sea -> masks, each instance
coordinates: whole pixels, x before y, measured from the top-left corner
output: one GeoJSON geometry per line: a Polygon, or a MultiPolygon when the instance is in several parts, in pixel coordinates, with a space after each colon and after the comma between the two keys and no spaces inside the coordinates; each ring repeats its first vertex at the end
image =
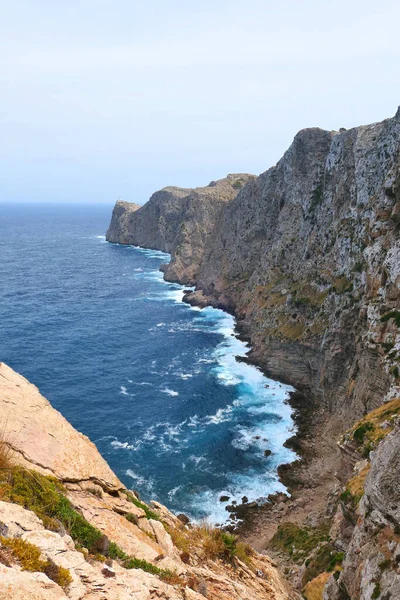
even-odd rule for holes
{"type": "Polygon", "coordinates": [[[277,474],[278,465],[295,460],[295,454],[283,445],[295,430],[288,399],[291,388],[265,377],[258,368],[239,360],[250,348],[235,335],[235,320],[231,315],[213,308],[197,309],[183,303],[183,286],[164,281],[159,265],[169,261],[169,255],[156,251],[106,242],[105,237],[113,206],[92,204],[3,204],[0,209],[0,359],[30,380],[75,427],[90,438],[124,484],[140,493],[144,501],[157,500],[177,513],[183,512],[193,519],[225,524],[231,515],[227,507],[242,500],[263,502],[271,492],[286,491],[277,474]]]}

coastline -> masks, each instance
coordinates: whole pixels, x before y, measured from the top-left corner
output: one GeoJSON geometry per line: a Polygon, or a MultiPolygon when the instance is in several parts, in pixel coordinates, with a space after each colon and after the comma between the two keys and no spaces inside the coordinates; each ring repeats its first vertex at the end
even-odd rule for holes
{"type": "MultiPolygon", "coordinates": [[[[284,446],[294,452],[298,456],[295,460],[280,464],[276,471],[279,482],[286,488],[285,492],[276,492],[267,496],[265,502],[251,501],[227,506],[230,516],[222,527],[237,534],[244,541],[260,552],[266,552],[275,558],[282,568],[293,568],[293,564],[283,557],[274,553],[269,544],[279,525],[289,521],[301,525],[316,525],[332,504],[328,502],[331,494],[339,459],[336,444],[336,440],[343,431],[339,422],[336,433],[332,433],[332,419],[328,422],[323,412],[312,400],[308,390],[299,386],[289,378],[277,377],[266,368],[261,354],[252,343],[251,335],[245,323],[236,312],[233,304],[213,301],[202,294],[200,301],[194,290],[176,280],[165,276],[166,262],[158,267],[165,281],[182,287],[182,302],[198,309],[210,307],[222,311],[234,318],[234,334],[237,339],[250,346],[244,356],[236,356],[236,360],[255,367],[267,378],[295,388],[287,397],[286,403],[290,405],[295,434],[286,439],[284,446]],[[324,430],[328,426],[329,434],[324,436],[324,430]]],[[[154,248],[144,248],[144,250],[154,250],[154,248]]],[[[332,500],[337,499],[337,494],[332,500]]]]}
{"type": "Polygon", "coordinates": [[[293,387],[294,391],[289,393],[287,401],[291,407],[295,433],[285,441],[285,446],[293,450],[298,458],[291,462],[281,464],[277,470],[279,480],[287,488],[287,494],[281,493],[270,494],[264,503],[251,502],[229,507],[240,522],[235,525],[227,525],[226,529],[236,533],[242,539],[260,552],[265,552],[274,557],[283,569],[289,568],[296,572],[297,567],[284,556],[275,552],[269,544],[281,523],[290,522],[303,526],[314,526],[331,516],[338,499],[338,487],[336,483],[336,472],[340,464],[340,456],[336,441],[343,432],[343,424],[340,418],[327,417],[322,408],[313,399],[309,389],[288,377],[279,376],[266,367],[262,354],[252,343],[251,333],[246,324],[237,314],[232,304],[216,303],[201,292],[201,299],[189,289],[182,300],[194,306],[219,308],[235,317],[235,332],[239,339],[251,346],[246,356],[236,359],[257,367],[268,378],[293,387]]]}
{"type": "MultiPolygon", "coordinates": [[[[286,448],[293,453],[293,460],[282,462],[271,469],[266,469],[265,474],[275,475],[276,479],[279,484],[271,494],[261,495],[250,494],[248,490],[244,489],[234,495],[230,494],[230,501],[236,500],[230,507],[229,502],[224,506],[226,518],[220,523],[223,528],[238,530],[238,518],[242,519],[242,514],[264,500],[268,503],[268,498],[278,495],[290,493],[281,474],[281,469],[291,464],[296,463],[301,459],[296,449],[296,444],[292,441],[297,438],[298,430],[291,398],[298,395],[296,391],[285,390],[283,404],[291,406],[290,415],[291,424],[284,442],[281,446],[282,450],[286,448]],[[248,502],[243,502],[243,499],[249,497],[248,502]],[[240,498],[243,498],[240,505],[240,498]]],[[[165,278],[165,268],[168,263],[162,262],[158,269],[163,275],[164,282],[180,286],[182,294],[181,301],[193,308],[199,310],[210,308],[223,313],[232,317],[232,333],[225,339],[229,340],[230,335],[243,344],[243,355],[233,354],[234,359],[238,363],[242,362],[256,369],[262,377],[273,381],[280,387],[287,384],[267,375],[260,365],[255,361],[249,360],[248,355],[252,349],[247,346],[251,341],[249,336],[241,329],[240,324],[234,311],[225,306],[213,306],[210,302],[201,306],[196,306],[186,300],[187,295],[193,294],[194,286],[190,289],[175,279],[165,278]]],[[[125,244],[141,250],[154,250],[159,253],[159,249],[150,248],[129,244],[125,244]]],[[[219,497],[225,495],[222,491],[216,500],[216,507],[223,506],[218,504],[220,502],[219,497]]],[[[161,251],[167,256],[171,259],[171,254],[161,251]]]]}

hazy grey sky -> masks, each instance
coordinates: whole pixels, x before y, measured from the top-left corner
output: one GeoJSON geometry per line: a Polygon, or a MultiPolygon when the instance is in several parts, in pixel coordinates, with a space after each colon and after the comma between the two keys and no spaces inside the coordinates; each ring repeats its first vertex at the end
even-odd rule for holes
{"type": "Polygon", "coordinates": [[[259,173],[276,163],[299,129],[310,126],[338,129],[380,120],[394,114],[400,101],[400,2],[396,0],[232,0],[150,0],[144,1],[130,0],[4,0],[0,2],[0,132],[2,143],[0,166],[0,201],[92,201],[113,202],[119,196],[142,204],[152,192],[166,185],[198,186],[236,171],[259,173]]]}

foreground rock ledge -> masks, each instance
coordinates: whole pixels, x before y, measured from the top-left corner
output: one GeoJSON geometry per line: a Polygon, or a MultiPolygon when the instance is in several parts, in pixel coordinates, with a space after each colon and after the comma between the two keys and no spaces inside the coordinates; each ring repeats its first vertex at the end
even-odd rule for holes
{"type": "MultiPolygon", "coordinates": [[[[184,553],[175,546],[168,531],[187,531],[179,520],[162,505],[154,502],[149,515],[147,506],[132,504],[123,485],[114,474],[89,439],[75,430],[26,379],[4,364],[0,362],[0,410],[4,420],[4,439],[0,441],[2,447],[12,447],[12,464],[54,478],[64,485],[63,490],[73,508],[110,541],[116,542],[122,553],[143,561],[144,568],[127,569],[117,560],[105,562],[81,549],[61,526],[57,532],[45,528],[46,523],[33,512],[16,503],[0,500],[0,600],[49,600],[67,598],[74,600],[201,600],[205,597],[211,600],[292,600],[298,597],[269,558],[254,552],[249,566],[236,557],[231,561],[208,558],[200,553],[197,546],[184,553]],[[68,570],[71,581],[63,588],[42,572],[23,570],[23,564],[7,553],[7,544],[18,539],[39,549],[42,563],[46,561],[68,570]],[[153,566],[176,574],[177,583],[164,581],[144,569],[153,566]]],[[[4,492],[4,478],[0,492],[4,492]]]]}

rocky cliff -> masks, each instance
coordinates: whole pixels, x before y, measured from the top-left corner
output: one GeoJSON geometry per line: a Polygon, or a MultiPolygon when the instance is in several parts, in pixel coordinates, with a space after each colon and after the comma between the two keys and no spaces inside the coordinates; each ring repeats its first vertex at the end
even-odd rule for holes
{"type": "Polygon", "coordinates": [[[187,525],[157,502],[150,507],[143,503],[134,492],[126,489],[114,474],[90,441],[71,426],[28,381],[0,362],[0,412],[2,419],[0,442],[0,599],[5,600],[129,600],[200,600],[206,598],[213,600],[289,600],[296,597],[270,559],[251,550],[227,534],[205,527],[187,525]]]}
{"type": "Polygon", "coordinates": [[[212,242],[212,238],[224,208],[237,194],[240,189],[255,177],[247,174],[232,174],[223,179],[211,182],[208,186],[192,189],[173,187],[167,187],[153,194],[149,201],[141,208],[134,204],[123,202],[116,202],[109,228],[106,235],[107,241],[125,244],[130,244],[171,253],[172,259],[166,270],[166,277],[170,280],[192,285],[196,283],[206,251],[212,242]]]}
{"type": "MultiPolygon", "coordinates": [[[[347,130],[330,131],[314,128],[300,131],[278,164],[247,183],[236,196],[222,206],[216,219],[210,210],[207,218],[207,243],[199,244],[196,235],[185,235],[184,263],[180,259],[181,244],[162,246],[156,237],[131,242],[171,252],[171,263],[164,273],[167,279],[196,285],[196,290],[186,295],[186,301],[202,306],[209,304],[235,312],[240,331],[248,336],[253,347],[248,358],[260,365],[272,377],[294,385],[303,394],[296,402],[300,435],[295,447],[302,452],[303,460],[281,472],[292,493],[291,502],[268,505],[249,516],[249,538],[255,545],[267,539],[266,530],[272,535],[280,523],[292,520],[298,525],[315,528],[329,526],[339,502],[339,494],[354,465],[352,446],[346,444],[337,449],[336,440],[357,421],[400,394],[400,108],[395,116],[382,122],[347,130]]],[[[327,598],[352,599],[381,598],[376,573],[370,577],[362,574],[369,564],[374,565],[373,537],[365,546],[365,553],[360,557],[354,548],[370,525],[366,517],[370,507],[373,513],[377,498],[369,492],[378,480],[378,470],[388,471],[388,462],[381,460],[371,471],[365,499],[360,509],[360,530],[350,526],[346,543],[337,538],[337,547],[350,552],[342,577],[331,580],[327,598]],[[369,596],[372,578],[375,596],[369,596]],[[352,567],[358,572],[353,580],[352,567]]],[[[393,524],[389,494],[380,501],[380,513],[393,524]]],[[[159,232],[164,228],[163,220],[155,216],[147,227],[159,232]]],[[[299,561],[292,560],[295,545],[291,548],[289,569],[297,577],[299,561]]],[[[184,231],[188,225],[186,213],[181,211],[176,228],[184,231]]],[[[323,573],[318,585],[320,599],[328,575],[323,573]]],[[[400,485],[398,474],[391,468],[390,477],[396,486],[400,485]]],[[[397,554],[389,560],[391,570],[398,568],[397,554]]],[[[400,449],[394,432],[390,443],[400,449]]]]}
{"type": "Polygon", "coordinates": [[[400,399],[396,399],[373,411],[347,433],[341,443],[342,451],[350,448],[357,459],[351,478],[347,482],[341,495],[338,510],[333,522],[331,533],[336,545],[346,552],[342,568],[329,578],[324,593],[324,600],[348,600],[355,599],[366,600],[379,598],[388,600],[400,597],[400,464],[398,459],[400,451],[400,399]]]}
{"type": "Polygon", "coordinates": [[[359,417],[380,404],[390,389],[399,385],[397,362],[400,297],[400,109],[395,117],[372,125],[334,132],[314,128],[300,131],[279,163],[258,177],[231,176],[207,187],[189,191],[178,188],[166,188],[154,194],[147,204],[138,211],[116,205],[107,237],[110,241],[135,244],[171,252],[171,262],[164,273],[167,279],[196,284],[196,292],[186,297],[191,302],[225,307],[235,312],[241,328],[249,334],[253,346],[252,357],[273,377],[292,383],[329,411],[343,415],[345,422],[359,417]],[[236,196],[237,180],[245,184],[236,196]]]}

